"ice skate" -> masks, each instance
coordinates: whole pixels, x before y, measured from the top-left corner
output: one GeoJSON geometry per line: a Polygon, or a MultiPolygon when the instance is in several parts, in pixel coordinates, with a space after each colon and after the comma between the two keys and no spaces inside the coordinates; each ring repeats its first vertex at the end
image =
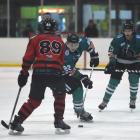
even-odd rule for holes
{"type": "Polygon", "coordinates": [[[129,107],[131,110],[132,113],[133,111],[136,107],[135,102],[136,104],[136,100],[130,100],[129,107]]]}
{"type": "Polygon", "coordinates": [[[100,113],[103,109],[104,110],[105,107],[107,107],[107,102],[103,101],[98,107],[100,109],[99,111],[100,113]]]}
{"type": "Polygon", "coordinates": [[[20,120],[19,116],[15,116],[14,121],[10,124],[10,128],[9,135],[21,135],[24,130],[24,129],[21,124],[20,121],[20,120]]]}
{"type": "Polygon", "coordinates": [[[71,127],[65,123],[62,119],[58,119],[60,120],[55,120],[54,125],[56,129],[55,133],[58,134],[69,134],[70,132],[71,127]]]}
{"type": "Polygon", "coordinates": [[[74,110],[77,116],[78,119],[79,117],[81,121],[86,122],[92,122],[93,118],[91,114],[85,111],[84,108],[78,109],[74,108],[74,110]]]}
{"type": "Polygon", "coordinates": [[[83,110],[80,115],[80,120],[84,122],[93,122],[93,118],[92,115],[84,110],[83,110]]]}

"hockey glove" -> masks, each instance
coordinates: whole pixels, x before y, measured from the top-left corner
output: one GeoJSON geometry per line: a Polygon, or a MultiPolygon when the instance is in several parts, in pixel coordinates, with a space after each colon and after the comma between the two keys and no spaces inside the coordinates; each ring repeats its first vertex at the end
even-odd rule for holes
{"type": "Polygon", "coordinates": [[[111,73],[115,72],[116,66],[116,59],[114,57],[110,57],[110,61],[109,62],[105,68],[105,69],[104,73],[107,74],[113,74],[111,73]]]}
{"type": "Polygon", "coordinates": [[[106,65],[104,73],[107,74],[112,74],[110,73],[115,72],[115,66],[113,65],[107,64],[107,67],[106,65]]]}
{"type": "Polygon", "coordinates": [[[97,67],[99,64],[99,57],[98,53],[95,53],[93,57],[91,58],[90,63],[90,67],[94,67],[92,66],[97,67]]]}
{"type": "Polygon", "coordinates": [[[87,75],[83,75],[83,78],[81,80],[85,88],[91,89],[93,86],[92,84],[94,83],[89,79],[87,75]]]}
{"type": "Polygon", "coordinates": [[[18,84],[20,87],[24,87],[26,84],[28,79],[29,73],[27,71],[26,73],[21,70],[19,75],[18,78],[18,84]]]}

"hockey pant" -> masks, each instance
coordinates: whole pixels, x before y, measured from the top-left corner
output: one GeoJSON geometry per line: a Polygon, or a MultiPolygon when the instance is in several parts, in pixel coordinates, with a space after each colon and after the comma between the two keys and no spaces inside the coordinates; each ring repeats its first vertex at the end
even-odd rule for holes
{"type": "Polygon", "coordinates": [[[66,85],[66,89],[68,94],[72,94],[73,98],[73,100],[74,108],[75,112],[79,112],[79,111],[83,110],[84,106],[83,108],[83,88],[80,80],[74,77],[70,76],[66,76],[65,79],[66,85]]]}
{"type": "Polygon", "coordinates": [[[42,100],[44,97],[44,95],[46,87],[50,87],[52,89],[54,98],[54,110],[55,112],[54,117],[58,119],[63,119],[63,117],[65,106],[65,86],[64,81],[62,77],[59,77],[50,75],[33,75],[32,78],[31,88],[29,96],[29,99],[23,104],[18,113],[19,117],[20,115],[22,119],[22,122],[29,117],[30,114],[41,104],[42,100]]]}

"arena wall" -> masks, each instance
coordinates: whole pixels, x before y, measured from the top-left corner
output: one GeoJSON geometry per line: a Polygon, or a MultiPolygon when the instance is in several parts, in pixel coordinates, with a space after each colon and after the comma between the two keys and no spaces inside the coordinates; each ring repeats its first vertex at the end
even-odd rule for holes
{"type": "MultiPolygon", "coordinates": [[[[0,38],[0,66],[21,66],[22,60],[22,58],[25,52],[27,44],[29,39],[27,38],[0,38]]],[[[112,38],[94,38],[96,39],[91,39],[93,42],[96,48],[96,49],[99,53],[100,59],[100,63],[99,67],[103,68],[107,63],[108,62],[108,58],[107,53],[108,49],[111,39],[112,38]]],[[[84,69],[83,68],[87,69],[90,68],[89,65],[89,54],[87,53],[83,53],[77,64],[77,67],[84,69]]]]}

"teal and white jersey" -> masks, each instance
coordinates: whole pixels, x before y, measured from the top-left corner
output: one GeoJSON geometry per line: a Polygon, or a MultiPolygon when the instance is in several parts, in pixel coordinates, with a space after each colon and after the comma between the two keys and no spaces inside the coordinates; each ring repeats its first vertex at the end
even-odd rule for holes
{"type": "Polygon", "coordinates": [[[127,40],[126,39],[124,35],[122,34],[117,35],[114,39],[113,39],[111,43],[108,51],[109,53],[113,53],[116,57],[118,62],[121,63],[126,64],[130,64],[138,62],[140,62],[140,37],[139,35],[135,35],[135,33],[131,41],[127,40]]]}
{"type": "Polygon", "coordinates": [[[69,48],[65,45],[65,51],[64,62],[65,60],[64,69],[66,73],[67,73],[67,72],[72,70],[75,69],[75,66],[77,62],[81,56],[84,50],[85,51],[86,51],[90,53],[93,53],[95,49],[93,43],[87,38],[83,37],[85,38],[81,38],[80,40],[78,49],[74,52],[70,52],[69,48]]]}

